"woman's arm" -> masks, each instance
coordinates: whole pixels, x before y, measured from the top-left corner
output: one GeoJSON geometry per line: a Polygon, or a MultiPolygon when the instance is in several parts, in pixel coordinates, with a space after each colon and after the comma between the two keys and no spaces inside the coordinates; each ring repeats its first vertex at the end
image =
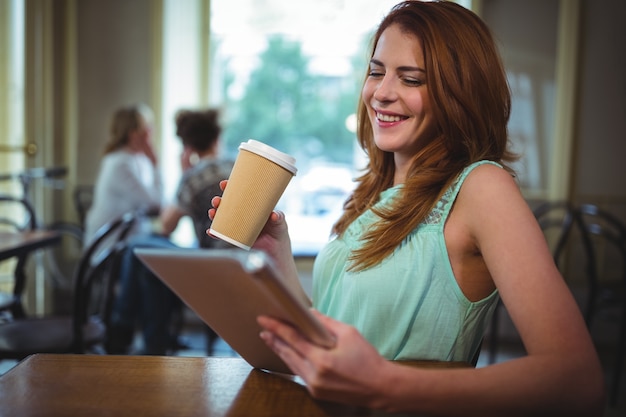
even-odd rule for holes
{"type": "Polygon", "coordinates": [[[185,214],[179,207],[175,206],[167,206],[160,214],[159,218],[161,225],[161,233],[166,236],[168,236],[173,233],[177,226],[180,220],[185,214]]]}
{"type": "Polygon", "coordinates": [[[553,410],[552,416],[560,410],[572,416],[579,412],[585,415],[599,414],[603,403],[603,380],[602,371],[594,346],[576,302],[554,262],[543,233],[512,177],[502,169],[491,165],[484,165],[472,172],[461,189],[456,205],[486,265],[526,349],[527,355],[521,359],[483,370],[486,390],[491,383],[511,401],[516,397],[520,407],[536,405],[538,409],[553,410]]]}
{"type": "Polygon", "coordinates": [[[592,341],[577,304],[555,265],[544,236],[513,178],[503,170],[491,165],[484,165],[472,172],[461,189],[455,207],[480,253],[520,336],[527,353],[525,357],[474,370],[453,370],[441,372],[424,371],[413,374],[401,369],[389,372],[389,385],[395,387],[390,396],[388,405],[410,408],[412,394],[418,393],[420,406],[425,412],[438,413],[446,409],[451,416],[464,410],[463,415],[500,415],[593,416],[602,414],[604,393],[602,370],[592,341]]]}

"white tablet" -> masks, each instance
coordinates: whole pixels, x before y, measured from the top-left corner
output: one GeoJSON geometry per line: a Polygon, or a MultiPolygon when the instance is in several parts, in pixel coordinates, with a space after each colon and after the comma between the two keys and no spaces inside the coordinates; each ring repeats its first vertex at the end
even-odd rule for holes
{"type": "Polygon", "coordinates": [[[267,256],[261,251],[245,251],[238,249],[177,249],[135,248],[134,253],[150,269],[190,308],[246,361],[254,367],[276,372],[292,373],[284,363],[259,337],[261,329],[255,319],[260,315],[272,316],[290,323],[301,330],[306,337],[320,346],[329,347],[334,344],[334,339],[301,301],[290,292],[267,256]]]}

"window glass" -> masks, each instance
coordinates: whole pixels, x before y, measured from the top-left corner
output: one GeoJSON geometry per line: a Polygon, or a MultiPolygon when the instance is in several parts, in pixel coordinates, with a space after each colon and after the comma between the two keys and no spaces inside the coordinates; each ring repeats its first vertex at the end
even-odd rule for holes
{"type": "MultiPolygon", "coordinates": [[[[24,135],[24,13],[24,0],[9,0],[0,5],[0,66],[0,158],[1,174],[19,171],[24,168],[24,145],[26,141],[24,135]]],[[[19,193],[21,187],[13,181],[0,182],[0,190],[10,193],[19,193]]]]}
{"type": "MultiPolygon", "coordinates": [[[[23,147],[25,142],[24,131],[24,0],[5,0],[0,6],[0,176],[20,171],[24,168],[25,162],[23,147]]],[[[9,293],[13,290],[14,280],[13,271],[15,267],[15,261],[5,261],[0,264],[0,291],[9,293]]],[[[0,193],[16,195],[21,194],[21,186],[16,180],[0,180],[0,193]]],[[[4,204],[1,209],[0,217],[9,218],[15,215],[11,206],[4,204]]]]}
{"type": "Polygon", "coordinates": [[[556,0],[539,1],[532,11],[524,4],[502,0],[483,0],[482,5],[483,17],[493,32],[502,55],[512,95],[512,105],[508,128],[509,137],[515,151],[521,158],[512,166],[516,171],[518,181],[527,197],[545,198],[549,195],[550,175],[554,167],[554,132],[557,113],[556,104],[557,91],[556,64],[558,33],[556,23],[559,19],[560,2],[556,0]],[[533,21],[533,29],[529,31],[527,22],[533,21]]]}

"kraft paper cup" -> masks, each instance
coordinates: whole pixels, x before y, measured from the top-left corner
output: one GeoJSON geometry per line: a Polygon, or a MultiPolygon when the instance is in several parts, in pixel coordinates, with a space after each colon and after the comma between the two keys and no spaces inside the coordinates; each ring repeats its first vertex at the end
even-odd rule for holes
{"type": "Polygon", "coordinates": [[[221,201],[210,228],[211,234],[227,242],[244,249],[249,250],[257,238],[290,181],[297,171],[295,164],[295,158],[279,151],[261,142],[251,139],[239,145],[239,152],[228,180],[228,185],[223,194],[221,201]]]}

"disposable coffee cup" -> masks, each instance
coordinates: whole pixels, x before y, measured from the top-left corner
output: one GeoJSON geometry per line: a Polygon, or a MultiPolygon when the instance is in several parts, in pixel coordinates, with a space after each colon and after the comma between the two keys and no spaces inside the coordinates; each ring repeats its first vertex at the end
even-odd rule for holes
{"type": "Polygon", "coordinates": [[[224,191],[219,207],[212,222],[210,229],[211,234],[229,243],[244,249],[249,250],[258,237],[272,212],[293,176],[296,176],[295,158],[259,141],[251,139],[239,145],[239,152],[228,180],[228,185],[224,191]]]}

